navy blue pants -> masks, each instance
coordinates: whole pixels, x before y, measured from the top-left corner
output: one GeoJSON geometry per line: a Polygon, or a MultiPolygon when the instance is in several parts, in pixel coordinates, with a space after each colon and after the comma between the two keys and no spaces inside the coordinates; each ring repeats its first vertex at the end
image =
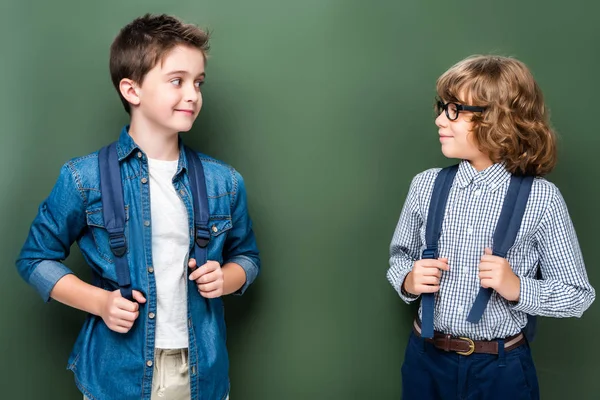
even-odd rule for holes
{"type": "Polygon", "coordinates": [[[539,399],[539,388],[536,372],[528,343],[526,343],[508,352],[501,351],[499,355],[475,354],[464,356],[438,349],[411,332],[402,369],[402,400],[480,400],[524,400],[539,399]]]}

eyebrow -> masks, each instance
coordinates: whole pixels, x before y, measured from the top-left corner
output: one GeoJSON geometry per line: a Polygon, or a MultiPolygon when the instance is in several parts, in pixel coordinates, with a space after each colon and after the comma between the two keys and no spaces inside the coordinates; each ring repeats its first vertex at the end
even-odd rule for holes
{"type": "MultiPolygon", "coordinates": [[[[169,76],[174,75],[187,75],[189,74],[188,71],[181,70],[177,70],[175,71],[171,71],[165,74],[169,76]]],[[[203,78],[207,75],[205,74],[207,73],[203,72],[198,76],[203,78]]]]}

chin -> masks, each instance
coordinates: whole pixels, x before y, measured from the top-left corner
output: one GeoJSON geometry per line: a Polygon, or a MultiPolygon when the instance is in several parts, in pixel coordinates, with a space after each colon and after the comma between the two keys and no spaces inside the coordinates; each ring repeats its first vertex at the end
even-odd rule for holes
{"type": "Polygon", "coordinates": [[[178,132],[187,132],[192,129],[193,124],[189,124],[174,124],[172,128],[178,132]]]}
{"type": "Polygon", "coordinates": [[[459,158],[451,149],[447,149],[442,146],[441,150],[443,155],[448,158],[459,158]]]}

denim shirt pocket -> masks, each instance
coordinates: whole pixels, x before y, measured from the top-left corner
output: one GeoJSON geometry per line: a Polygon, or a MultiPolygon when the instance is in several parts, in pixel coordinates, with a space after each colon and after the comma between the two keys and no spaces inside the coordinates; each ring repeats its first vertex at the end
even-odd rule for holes
{"type": "Polygon", "coordinates": [[[208,227],[210,231],[211,236],[208,256],[209,260],[213,260],[218,261],[221,265],[223,262],[223,252],[228,232],[232,227],[232,221],[230,216],[218,215],[216,216],[210,215],[208,227]]]}
{"type": "MultiPolygon", "coordinates": [[[[110,247],[108,233],[105,227],[102,207],[95,208],[86,210],[86,219],[88,227],[93,237],[94,242],[99,255],[106,261],[110,263],[114,263],[113,255],[110,247]]],[[[126,241],[129,242],[128,234],[129,206],[125,205],[125,215],[126,219],[125,224],[125,231],[126,241]]],[[[129,252],[129,247],[126,251],[129,252]]]]}

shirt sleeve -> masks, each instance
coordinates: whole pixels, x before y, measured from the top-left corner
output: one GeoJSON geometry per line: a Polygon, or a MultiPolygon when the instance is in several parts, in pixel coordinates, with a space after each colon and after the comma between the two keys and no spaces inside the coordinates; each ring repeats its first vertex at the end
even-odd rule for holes
{"type": "Polygon", "coordinates": [[[50,194],[40,205],[36,216],[31,225],[28,236],[17,259],[16,264],[19,273],[24,280],[34,287],[45,301],[49,301],[51,292],[56,283],[64,276],[73,272],[61,262],[69,256],[71,245],[77,238],[86,225],[83,199],[77,187],[73,174],[67,163],[62,167],[59,177],[50,194]]]}
{"type": "Polygon", "coordinates": [[[402,287],[407,274],[412,270],[414,262],[420,258],[420,251],[422,246],[420,233],[424,220],[419,209],[419,193],[424,180],[424,173],[418,175],[413,179],[391,242],[390,249],[389,268],[387,272],[387,279],[400,296],[406,303],[411,303],[420,297],[415,296],[406,292],[402,287]]]}
{"type": "Polygon", "coordinates": [[[260,261],[258,248],[252,226],[252,222],[247,207],[247,202],[246,191],[243,177],[236,171],[234,174],[234,184],[237,186],[236,193],[232,201],[232,227],[225,243],[224,256],[225,263],[235,263],[241,266],[246,275],[246,280],[243,286],[233,294],[242,295],[248,287],[256,278],[260,271],[260,261]]]}
{"type": "Polygon", "coordinates": [[[539,255],[539,263],[542,279],[537,279],[529,277],[521,277],[520,296],[519,302],[515,305],[515,309],[531,315],[545,316],[558,318],[567,317],[580,317],[595,299],[595,291],[588,279],[583,258],[573,224],[571,220],[564,200],[557,188],[550,204],[543,217],[537,236],[539,255]]]}

